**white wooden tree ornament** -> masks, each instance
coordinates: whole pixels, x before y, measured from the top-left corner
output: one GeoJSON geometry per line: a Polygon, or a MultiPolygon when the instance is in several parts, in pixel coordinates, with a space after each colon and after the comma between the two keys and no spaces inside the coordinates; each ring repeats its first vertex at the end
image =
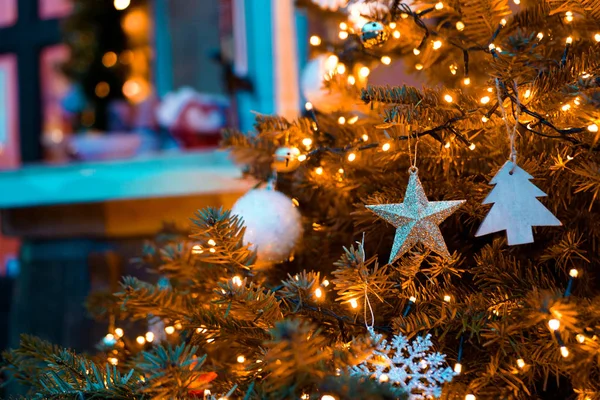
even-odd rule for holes
{"type": "Polygon", "coordinates": [[[495,186],[483,202],[483,204],[494,204],[485,218],[475,235],[477,237],[505,230],[507,234],[508,245],[516,245],[534,242],[532,226],[562,226],[561,222],[536,198],[547,196],[544,192],[529,181],[534,178],[511,161],[507,161],[490,182],[495,186]]]}

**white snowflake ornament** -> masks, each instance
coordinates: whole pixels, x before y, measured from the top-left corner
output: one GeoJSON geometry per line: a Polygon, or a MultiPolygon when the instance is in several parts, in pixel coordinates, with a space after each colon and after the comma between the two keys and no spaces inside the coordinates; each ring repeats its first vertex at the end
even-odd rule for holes
{"type": "Polygon", "coordinates": [[[429,335],[417,338],[410,343],[404,335],[395,335],[389,343],[382,335],[375,333],[373,329],[369,328],[370,333],[374,341],[378,344],[373,352],[372,356],[357,366],[351,367],[350,374],[356,376],[365,376],[376,379],[381,382],[388,382],[401,387],[409,394],[409,399],[414,400],[437,398],[441,396],[443,384],[451,381],[456,374],[453,369],[446,365],[445,355],[437,352],[431,352],[432,343],[429,335]]]}

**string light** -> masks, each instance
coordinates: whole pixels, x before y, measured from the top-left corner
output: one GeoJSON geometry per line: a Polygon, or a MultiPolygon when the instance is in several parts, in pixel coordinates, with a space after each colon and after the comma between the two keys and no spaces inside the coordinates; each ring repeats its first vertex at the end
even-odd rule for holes
{"type": "Polygon", "coordinates": [[[569,271],[569,275],[574,278],[577,278],[579,273],[580,272],[576,269],[574,268],[569,271]]]}
{"type": "Polygon", "coordinates": [[[315,173],[318,175],[322,175],[323,173],[323,169],[322,167],[318,167],[315,169],[315,173]]]}
{"type": "Polygon", "coordinates": [[[325,395],[321,397],[321,400],[338,400],[333,396],[329,395],[325,395]]]}
{"type": "Polygon", "coordinates": [[[382,150],[384,151],[388,151],[391,147],[392,146],[388,143],[386,143],[382,145],[382,150]]]}
{"type": "Polygon", "coordinates": [[[115,340],[115,338],[113,334],[109,333],[105,336],[105,341],[111,343],[109,342],[114,342],[115,340]]]}
{"type": "MultiPolygon", "coordinates": [[[[451,300],[451,296],[449,295],[445,295],[444,297],[444,301],[449,303],[451,300]]],[[[450,142],[446,143],[449,144],[449,143],[450,142]]]]}
{"type": "Polygon", "coordinates": [[[495,44],[491,43],[490,43],[488,47],[490,51],[491,50],[494,50],[496,48],[495,44]]]}
{"type": "Polygon", "coordinates": [[[594,38],[596,42],[600,42],[600,33],[596,33],[594,36],[594,38]]]}
{"type": "Polygon", "coordinates": [[[450,142],[446,142],[444,146],[447,150],[448,149],[451,147],[451,143],[450,142]]]}
{"type": "Polygon", "coordinates": [[[571,108],[570,104],[566,104],[562,106],[561,109],[561,110],[565,112],[569,110],[571,108]]]}
{"type": "Polygon", "coordinates": [[[310,395],[306,393],[305,393],[301,395],[300,399],[303,400],[308,400],[310,399],[310,395]]]}
{"type": "Polygon", "coordinates": [[[141,336],[139,336],[136,338],[136,342],[141,345],[145,344],[146,340],[145,337],[141,336]]]}
{"type": "Polygon", "coordinates": [[[359,117],[358,116],[354,116],[350,118],[347,121],[347,123],[352,125],[353,124],[358,121],[359,117]]]}
{"type": "Polygon", "coordinates": [[[531,95],[531,90],[529,89],[527,89],[524,94],[524,98],[529,98],[531,95]]]}
{"type": "Polygon", "coordinates": [[[424,67],[421,63],[417,63],[415,66],[415,69],[418,70],[422,70],[424,67]]]}
{"type": "Polygon", "coordinates": [[[457,23],[456,21],[456,29],[459,31],[463,31],[465,29],[465,25],[462,21],[458,21],[457,23]]]}
{"type": "Polygon", "coordinates": [[[456,75],[458,68],[459,67],[455,64],[451,64],[449,67],[450,71],[452,75],[456,75]]]}
{"type": "Polygon", "coordinates": [[[521,1],[522,0],[513,0],[514,4],[519,5],[521,1]]]}
{"type": "Polygon", "coordinates": [[[344,40],[348,38],[349,35],[347,31],[340,31],[338,35],[340,39],[344,40]]]}
{"type": "Polygon", "coordinates": [[[118,366],[118,359],[114,357],[109,357],[111,358],[108,358],[109,363],[116,366],[117,364],[118,366]]]}
{"type": "Polygon", "coordinates": [[[442,42],[441,40],[437,40],[433,42],[432,46],[434,50],[440,49],[442,46],[442,42]]]}
{"type": "Polygon", "coordinates": [[[386,374],[381,374],[379,378],[379,382],[384,383],[389,381],[389,376],[386,374]]]}
{"type": "Polygon", "coordinates": [[[453,101],[453,97],[451,95],[447,94],[444,95],[444,100],[449,103],[452,103],[453,101]]]}
{"type": "Polygon", "coordinates": [[[303,154],[301,155],[300,155],[297,157],[298,161],[302,162],[306,160],[307,158],[307,156],[303,154]]]}
{"type": "Polygon", "coordinates": [[[314,35],[310,37],[309,41],[312,46],[319,46],[322,42],[320,37],[316,35],[314,35]]]}
{"type": "Polygon", "coordinates": [[[206,342],[208,343],[212,343],[216,340],[214,338],[210,338],[209,340],[208,338],[206,342]]]}
{"type": "Polygon", "coordinates": [[[311,102],[306,102],[305,104],[305,108],[308,112],[309,111],[313,109],[313,106],[311,102]]]}
{"type": "Polygon", "coordinates": [[[566,38],[566,44],[570,45],[571,43],[572,45],[573,40],[574,39],[570,36],[566,38]]]}
{"type": "Polygon", "coordinates": [[[544,35],[542,32],[539,32],[536,37],[538,37],[536,38],[540,41],[543,39],[544,35]]]}
{"type": "Polygon", "coordinates": [[[340,75],[345,73],[346,71],[346,67],[343,63],[339,63],[336,68],[337,73],[340,74],[340,75]]]}
{"type": "Polygon", "coordinates": [[[147,342],[153,342],[155,336],[153,332],[148,332],[145,334],[145,338],[147,342]]]}
{"type": "Polygon", "coordinates": [[[588,131],[593,132],[594,132],[594,133],[599,131],[598,125],[594,123],[595,124],[592,124],[587,127],[588,131]]]}
{"type": "Polygon", "coordinates": [[[130,0],[114,0],[113,4],[114,4],[115,9],[120,11],[124,10],[129,7],[129,6],[131,2],[130,0]]]}
{"type": "Polygon", "coordinates": [[[246,361],[245,356],[241,355],[238,355],[237,358],[237,362],[240,363],[240,364],[245,362],[246,361]]]}
{"type": "Polygon", "coordinates": [[[347,79],[347,80],[350,85],[354,85],[356,82],[356,80],[354,76],[353,75],[349,75],[347,79]]]}
{"type": "Polygon", "coordinates": [[[490,93],[494,92],[493,91],[493,88],[492,87],[488,87],[486,90],[490,93]]]}
{"type": "Polygon", "coordinates": [[[169,334],[169,335],[174,333],[175,332],[175,328],[172,326],[168,326],[164,328],[166,333],[169,334]]]}
{"type": "Polygon", "coordinates": [[[469,77],[467,77],[463,79],[463,83],[466,85],[470,85],[471,81],[469,77]]]}
{"type": "Polygon", "coordinates": [[[501,18],[500,25],[504,27],[507,23],[507,21],[504,17],[502,20],[501,18]]]}
{"type": "Polygon", "coordinates": [[[368,141],[369,137],[367,134],[363,134],[362,137],[361,137],[364,142],[368,141]]]}
{"type": "Polygon", "coordinates": [[[370,69],[368,67],[364,66],[362,67],[361,67],[359,71],[359,75],[364,78],[368,77],[370,73],[370,69]]]}
{"type": "Polygon", "coordinates": [[[574,18],[573,15],[574,14],[570,11],[567,11],[565,14],[565,20],[568,22],[572,22],[574,18]]]}
{"type": "Polygon", "coordinates": [[[471,143],[468,148],[472,151],[475,150],[476,146],[474,143],[471,143]]]}
{"type": "Polygon", "coordinates": [[[439,2],[435,4],[435,8],[436,10],[440,10],[443,9],[444,5],[443,2],[439,2]]]}
{"type": "Polygon", "coordinates": [[[322,283],[322,284],[324,287],[328,287],[330,283],[326,278],[322,283]]]}
{"type": "Polygon", "coordinates": [[[565,346],[561,346],[560,349],[561,355],[565,358],[567,358],[569,355],[569,351],[567,347],[565,346]]]}
{"type": "Polygon", "coordinates": [[[339,58],[335,55],[331,54],[327,59],[325,63],[325,68],[326,66],[327,70],[333,70],[337,65],[339,61],[339,58]]]}
{"type": "Polygon", "coordinates": [[[315,295],[317,298],[321,298],[323,294],[322,290],[321,288],[317,288],[315,291],[315,295]]]}
{"type": "Polygon", "coordinates": [[[465,396],[465,400],[476,400],[476,396],[472,394],[468,394],[465,396]]]}
{"type": "Polygon", "coordinates": [[[485,116],[482,116],[481,120],[484,124],[485,123],[489,121],[489,118],[484,115],[485,116]]]}
{"type": "Polygon", "coordinates": [[[454,366],[454,371],[456,374],[460,374],[462,371],[462,364],[457,362],[454,366]]]}
{"type": "Polygon", "coordinates": [[[108,68],[112,67],[117,64],[117,60],[118,58],[116,53],[111,51],[109,51],[104,54],[102,58],[102,62],[104,66],[108,68]]]}
{"type": "Polygon", "coordinates": [[[552,319],[548,321],[548,325],[551,330],[554,331],[558,330],[560,327],[560,321],[557,319],[552,319]]]}
{"type": "Polygon", "coordinates": [[[352,152],[348,154],[347,159],[347,160],[351,162],[355,160],[356,158],[356,154],[352,152]]]}
{"type": "Polygon", "coordinates": [[[237,286],[240,287],[242,286],[242,281],[241,277],[236,275],[232,279],[232,283],[237,286]]]}
{"type": "Polygon", "coordinates": [[[395,39],[399,39],[401,37],[401,33],[397,30],[394,30],[392,34],[392,35],[395,39]]]}
{"type": "Polygon", "coordinates": [[[415,48],[413,50],[414,55],[419,55],[421,52],[419,49],[415,48]]]}
{"type": "Polygon", "coordinates": [[[522,358],[518,358],[516,362],[518,367],[521,369],[524,368],[525,364],[525,362],[522,358]]]}
{"type": "Polygon", "coordinates": [[[356,299],[351,299],[350,302],[351,307],[355,309],[358,308],[358,303],[356,299]]]}
{"type": "Polygon", "coordinates": [[[108,96],[110,92],[110,85],[106,82],[102,81],[97,84],[95,88],[95,92],[96,96],[100,98],[104,98],[108,96]]]}
{"type": "Polygon", "coordinates": [[[212,239],[209,239],[207,243],[211,246],[216,246],[216,242],[212,239]]]}
{"type": "Polygon", "coordinates": [[[388,25],[390,29],[395,29],[397,25],[395,22],[390,22],[388,25]]]}
{"type": "Polygon", "coordinates": [[[348,28],[348,26],[346,22],[341,22],[339,25],[340,29],[343,30],[347,30],[348,28]]]}
{"type": "Polygon", "coordinates": [[[120,338],[124,336],[124,332],[122,328],[116,328],[114,331],[116,336],[120,338]]]}
{"type": "Polygon", "coordinates": [[[391,62],[391,58],[388,56],[385,56],[381,57],[381,62],[386,65],[389,65],[391,62]]]}
{"type": "Polygon", "coordinates": [[[347,122],[346,121],[345,117],[341,116],[338,119],[338,124],[343,125],[347,122]]]}
{"type": "Polygon", "coordinates": [[[402,19],[407,19],[409,15],[406,13],[401,13],[400,15],[402,19]]]}
{"type": "Polygon", "coordinates": [[[580,343],[584,343],[585,340],[585,336],[582,334],[577,334],[576,336],[576,340],[580,343]]]}
{"type": "Polygon", "coordinates": [[[490,97],[488,96],[483,96],[480,100],[481,103],[484,104],[485,104],[489,103],[490,99],[490,97]]]}
{"type": "Polygon", "coordinates": [[[415,303],[416,301],[416,297],[414,296],[410,296],[409,300],[411,303],[415,303]]]}

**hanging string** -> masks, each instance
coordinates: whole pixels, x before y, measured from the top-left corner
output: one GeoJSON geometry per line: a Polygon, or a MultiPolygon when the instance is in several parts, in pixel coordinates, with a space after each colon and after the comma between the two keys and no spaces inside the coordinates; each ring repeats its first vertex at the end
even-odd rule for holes
{"type": "Polygon", "coordinates": [[[499,79],[497,78],[495,79],[496,87],[496,91],[499,105],[505,125],[510,144],[510,160],[513,164],[510,174],[512,175],[516,166],[516,160],[517,156],[516,145],[517,124],[518,120],[521,110],[521,106],[519,98],[518,93],[516,82],[513,82],[513,88],[517,102],[516,111],[514,116],[515,120],[515,123],[512,129],[509,124],[508,117],[506,110],[503,104],[502,91],[499,79]]]}
{"type": "MultiPolygon", "coordinates": [[[[371,305],[370,301],[368,297],[368,282],[365,281],[364,304],[363,308],[364,312],[364,317],[365,325],[368,331],[372,333],[375,322],[374,317],[374,312],[371,305]],[[371,316],[371,323],[370,326],[367,322],[367,308],[369,309],[371,316]]],[[[365,234],[363,231],[363,235],[361,245],[361,249],[362,263],[365,264],[366,262],[366,257],[364,247],[365,238],[365,234]]]]}
{"type": "Polygon", "coordinates": [[[412,156],[411,151],[410,136],[410,132],[408,135],[407,145],[408,147],[409,162],[410,164],[409,171],[412,173],[416,173],[418,170],[416,166],[417,161],[417,157],[418,145],[419,138],[417,135],[416,137],[414,149],[414,159],[412,156]]]}

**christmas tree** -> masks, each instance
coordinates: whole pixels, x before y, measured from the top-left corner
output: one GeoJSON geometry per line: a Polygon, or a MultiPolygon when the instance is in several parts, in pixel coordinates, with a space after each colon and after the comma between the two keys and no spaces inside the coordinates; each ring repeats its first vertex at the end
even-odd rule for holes
{"type": "Polygon", "coordinates": [[[308,69],[319,79],[304,79],[307,96],[305,116],[294,120],[258,114],[254,132],[226,131],[223,144],[247,173],[270,187],[249,192],[234,209],[239,216],[223,209],[199,210],[190,235],[167,234],[147,249],[143,264],[162,278],[156,283],[124,278],[120,292],[90,299],[90,308],[97,316],[116,319],[95,357],[84,356],[25,335],[19,348],[4,353],[4,368],[32,390],[28,398],[78,398],[333,399],[415,399],[436,396],[447,399],[600,399],[600,340],[600,288],[596,272],[600,264],[600,211],[596,199],[600,189],[599,129],[600,109],[600,2],[592,0],[527,0],[361,1],[299,1],[335,31],[309,38],[317,60],[308,69]],[[547,192],[543,204],[563,225],[536,228],[533,242],[512,247],[503,234],[474,236],[487,214],[496,215],[509,235],[520,226],[552,225],[531,217],[541,203],[523,207],[520,220],[500,206],[515,198],[533,199],[547,192]],[[424,87],[367,85],[370,71],[398,62],[429,83],[424,87]],[[521,185],[517,194],[487,184],[509,158],[540,190],[521,185]],[[147,332],[134,339],[122,326],[129,320],[138,320],[147,332]],[[386,264],[392,250],[407,244],[406,251],[386,264]],[[446,212],[433,208],[437,202],[458,205],[446,212]],[[395,233],[408,226],[414,238],[395,233]],[[492,191],[494,206],[481,204],[492,191]]]}

